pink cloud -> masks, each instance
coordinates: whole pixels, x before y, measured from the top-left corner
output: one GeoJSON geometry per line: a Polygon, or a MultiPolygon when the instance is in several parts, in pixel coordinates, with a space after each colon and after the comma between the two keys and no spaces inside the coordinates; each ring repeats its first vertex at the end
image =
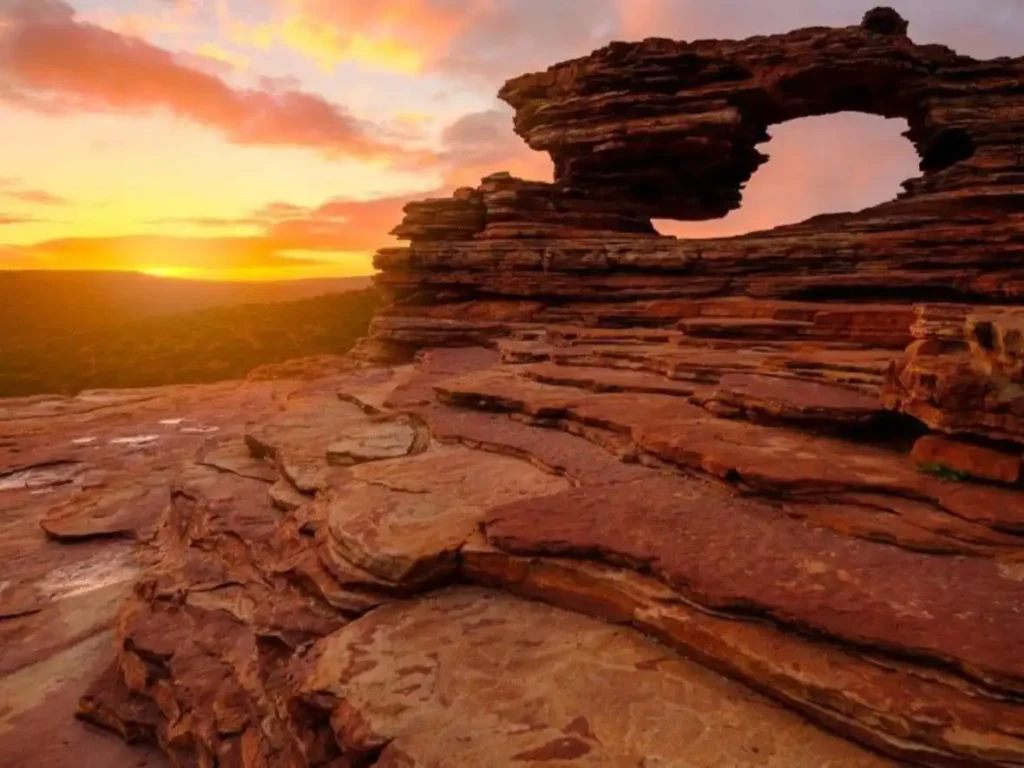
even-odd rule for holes
{"type": "Polygon", "coordinates": [[[0,196],[17,201],[36,205],[53,206],[69,205],[70,201],[64,198],[46,191],[25,186],[20,179],[0,178],[0,196]]]}
{"type": "Polygon", "coordinates": [[[512,131],[512,113],[503,104],[500,108],[464,115],[446,127],[442,133],[443,150],[440,157],[446,165],[445,180],[452,187],[477,185],[481,178],[501,169],[524,178],[545,181],[553,179],[553,164],[547,154],[533,151],[512,131]]]}
{"type": "Polygon", "coordinates": [[[263,212],[272,212],[272,218],[268,219],[266,237],[284,250],[371,251],[397,242],[387,233],[401,221],[403,208],[408,202],[447,194],[449,190],[439,189],[424,192],[366,200],[335,199],[315,208],[305,210],[279,203],[266,207],[263,212]]]}
{"type": "Polygon", "coordinates": [[[351,115],[344,107],[302,90],[265,83],[260,89],[235,89],[215,74],[190,65],[170,52],[145,41],[78,20],[70,6],[60,0],[16,0],[13,6],[5,5],[0,12],[0,76],[6,81],[0,99],[24,107],[62,111],[114,111],[137,112],[162,110],[220,132],[231,142],[248,145],[295,146],[318,150],[330,156],[384,157],[404,155],[400,147],[376,140],[373,127],[351,115]]]}
{"type": "Polygon", "coordinates": [[[448,194],[452,189],[444,188],[422,192],[364,200],[334,199],[315,207],[304,207],[285,202],[271,202],[245,216],[230,218],[198,217],[187,219],[165,219],[155,223],[185,224],[212,229],[245,226],[258,228],[260,234],[247,238],[223,238],[227,241],[242,240],[261,243],[268,252],[305,251],[341,252],[346,251],[371,251],[396,242],[388,233],[402,218],[404,205],[412,201],[448,194]]]}

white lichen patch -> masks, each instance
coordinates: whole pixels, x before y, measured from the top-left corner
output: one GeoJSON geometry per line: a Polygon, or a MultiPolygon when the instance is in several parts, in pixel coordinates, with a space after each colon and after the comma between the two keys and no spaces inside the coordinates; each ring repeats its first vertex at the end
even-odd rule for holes
{"type": "Polygon", "coordinates": [[[214,426],[201,425],[194,427],[184,427],[179,430],[180,433],[185,434],[211,434],[219,431],[220,427],[214,426]]]}
{"type": "Polygon", "coordinates": [[[60,600],[131,580],[137,577],[139,569],[133,554],[133,546],[129,541],[122,544],[112,544],[96,555],[83,561],[64,566],[51,571],[36,584],[38,591],[49,600],[60,600]]]}
{"type": "Polygon", "coordinates": [[[118,445],[128,445],[134,447],[144,446],[155,442],[160,439],[159,435],[153,435],[138,435],[111,439],[109,444],[118,445]]]}

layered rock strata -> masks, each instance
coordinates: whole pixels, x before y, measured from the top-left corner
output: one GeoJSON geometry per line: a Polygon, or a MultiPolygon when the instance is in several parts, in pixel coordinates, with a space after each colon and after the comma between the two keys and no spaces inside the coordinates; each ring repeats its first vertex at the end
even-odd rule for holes
{"type": "MultiPolygon", "coordinates": [[[[1016,84],[1024,75],[1024,59],[973,60],[941,46],[914,44],[897,13],[876,8],[857,26],[840,29],[815,28],[739,41],[614,43],[593,53],[508,82],[500,94],[516,111],[515,128],[531,147],[551,153],[556,172],[549,194],[578,206],[581,199],[625,220],[567,232],[547,227],[526,193],[488,202],[496,181],[489,177],[474,194],[480,208],[474,227],[442,238],[421,226],[415,206],[397,232],[412,241],[408,247],[385,249],[377,255],[378,283],[392,300],[373,326],[371,351],[386,359],[425,346],[469,344],[551,325],[665,330],[681,346],[715,350],[760,347],[822,359],[824,371],[859,365],[865,352],[907,348],[915,340],[932,341],[917,314],[950,315],[958,329],[944,338],[961,344],[916,344],[891,378],[887,404],[944,431],[1022,442],[1017,307],[1022,303],[1024,248],[1024,162],[1019,137],[1024,130],[1016,84]],[[638,234],[633,218],[713,219],[740,205],[742,186],[768,157],[759,151],[769,125],[846,109],[908,120],[908,137],[920,154],[923,176],[907,182],[899,199],[857,213],[829,215],[766,232],[726,239],[687,240],[638,234]],[[538,225],[491,228],[489,210],[511,219],[510,205],[538,225]],[[977,318],[982,337],[970,341],[966,314],[977,318]]],[[[501,178],[506,189],[534,184],[501,178]]]]}
{"type": "MultiPolygon", "coordinates": [[[[948,481],[920,472],[900,449],[822,433],[802,419],[722,417],[691,401],[694,387],[654,371],[536,361],[550,346],[535,339],[531,361],[502,363],[498,352],[470,348],[426,351],[414,366],[356,371],[311,381],[263,381],[113,402],[80,424],[75,400],[45,414],[23,404],[4,428],[8,444],[42,464],[5,474],[11,492],[49,528],[51,508],[94,548],[85,552],[98,581],[66,595],[45,586],[78,569],[61,565],[62,544],[35,550],[41,576],[4,596],[6,634],[77,649],[111,624],[55,631],[76,601],[121,600],[135,580],[115,624],[117,658],[81,701],[80,715],[133,741],[155,742],[177,766],[502,765],[534,761],[589,765],[1014,765],[1024,763],[1024,631],[1019,619],[1024,508],[1019,490],[948,481]],[[165,512],[138,497],[119,504],[146,543],[123,552],[100,502],[111,487],[127,487],[148,467],[164,467],[165,512]],[[170,421],[152,443],[122,448],[133,463],[126,465],[109,430],[170,421]],[[53,445],[76,450],[84,430],[97,439],[66,478],[25,472],[55,472],[53,445]],[[218,432],[182,431],[216,410],[218,432]],[[231,403],[244,408],[248,425],[230,417],[231,403]],[[88,483],[86,477],[102,470],[109,483],[88,483]]],[[[8,686],[42,663],[54,664],[44,644],[14,666],[8,686]]],[[[624,343],[616,336],[588,344],[614,354],[624,343]]],[[[22,706],[14,725],[43,716],[22,706]]]]}
{"type": "MultiPolygon", "coordinates": [[[[276,383],[286,398],[254,423],[181,458],[167,485],[168,512],[140,554],[142,573],[117,620],[117,661],[81,702],[81,716],[134,740],[153,740],[176,765],[503,765],[539,759],[586,765],[821,765],[1014,765],[1024,762],[1024,692],[1021,555],[1024,509],[1019,491],[943,480],[920,472],[901,451],[819,434],[802,422],[716,417],[661,373],[532,362],[501,364],[496,352],[466,349],[427,351],[413,367],[368,370],[299,385],[276,383]],[[332,459],[342,442],[384,447],[379,454],[332,459]]],[[[80,530],[105,524],[83,507],[80,530]]],[[[620,347],[618,338],[591,346],[620,347]]]]}

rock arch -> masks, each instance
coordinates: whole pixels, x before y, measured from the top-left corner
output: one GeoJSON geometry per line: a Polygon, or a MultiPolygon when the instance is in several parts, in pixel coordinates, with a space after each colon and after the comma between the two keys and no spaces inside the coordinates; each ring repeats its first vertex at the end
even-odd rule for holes
{"type": "Polygon", "coordinates": [[[501,337],[548,333],[552,326],[626,329],[636,338],[674,339],[683,346],[806,344],[810,334],[829,363],[838,381],[847,375],[850,349],[877,353],[888,371],[884,387],[886,407],[912,415],[935,429],[1024,444],[1024,418],[1019,343],[1024,276],[1024,57],[978,61],[937,45],[916,45],[907,35],[907,23],[890,9],[874,9],[858,25],[839,29],[814,28],[738,41],[679,42],[662,39],[612,44],[587,56],[510,80],[500,94],[515,110],[515,128],[533,149],[549,152],[556,168],[554,184],[536,184],[497,174],[449,199],[410,204],[396,234],[411,241],[409,247],[383,249],[374,259],[388,304],[375,320],[364,353],[377,359],[402,359],[423,346],[479,344],[501,337]],[[658,236],[650,219],[707,221],[739,207],[744,183],[767,158],[757,148],[772,124],[849,110],[906,120],[921,170],[896,199],[858,212],[821,215],[800,223],[736,237],[690,240],[658,236]],[[992,325],[1005,340],[994,353],[970,334],[992,325]],[[896,363],[894,350],[906,348],[907,356],[896,363]]]}
{"type": "Polygon", "coordinates": [[[914,147],[904,136],[908,124],[902,119],[889,119],[862,113],[845,112],[780,123],[769,128],[772,140],[758,148],[771,158],[757,170],[744,188],[742,205],[722,217],[697,221],[657,220],[653,222],[658,232],[682,238],[699,239],[740,236],[803,222],[820,215],[859,211],[894,200],[902,191],[902,182],[915,174],[919,160],[914,147]]]}
{"type": "Polygon", "coordinates": [[[516,110],[515,129],[532,148],[552,154],[556,182],[631,208],[653,218],[699,220],[720,217],[740,206],[742,187],[766,158],[756,147],[767,138],[768,126],[800,118],[850,111],[908,120],[907,136],[918,151],[924,176],[907,184],[908,191],[956,187],[958,177],[999,162],[1012,167],[1015,142],[1010,134],[1024,127],[1024,118],[992,108],[988,99],[1014,86],[1007,78],[1006,61],[978,62],[939,45],[917,45],[907,37],[907,23],[892,9],[870,10],[859,27],[802,29],[783,35],[742,40],[681,42],[656,37],[636,43],[613,43],[587,56],[508,81],[499,95],[516,110]],[[967,165],[941,179],[935,177],[960,165],[967,165]]]}

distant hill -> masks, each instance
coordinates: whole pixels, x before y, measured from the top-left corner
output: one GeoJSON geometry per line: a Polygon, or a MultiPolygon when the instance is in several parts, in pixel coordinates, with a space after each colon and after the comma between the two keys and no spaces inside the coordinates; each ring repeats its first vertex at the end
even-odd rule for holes
{"type": "Polygon", "coordinates": [[[268,282],[221,282],[157,277],[129,272],[44,271],[0,271],[0,333],[92,326],[219,307],[298,300],[315,296],[363,289],[371,285],[371,276],[359,277],[268,282]]]}
{"type": "Polygon", "coordinates": [[[292,284],[237,284],[168,280],[137,275],[94,275],[79,273],[0,273],[0,397],[50,393],[73,394],[83,389],[151,386],[181,383],[200,383],[243,377],[256,367],[310,355],[346,353],[365,333],[379,300],[373,289],[337,292],[355,281],[316,280],[292,284]],[[198,304],[206,307],[178,312],[171,308],[198,304]],[[303,292],[324,294],[283,301],[303,292]],[[255,296],[261,297],[260,303],[240,303],[255,296]],[[208,306],[219,299],[224,305],[208,306]]]}

